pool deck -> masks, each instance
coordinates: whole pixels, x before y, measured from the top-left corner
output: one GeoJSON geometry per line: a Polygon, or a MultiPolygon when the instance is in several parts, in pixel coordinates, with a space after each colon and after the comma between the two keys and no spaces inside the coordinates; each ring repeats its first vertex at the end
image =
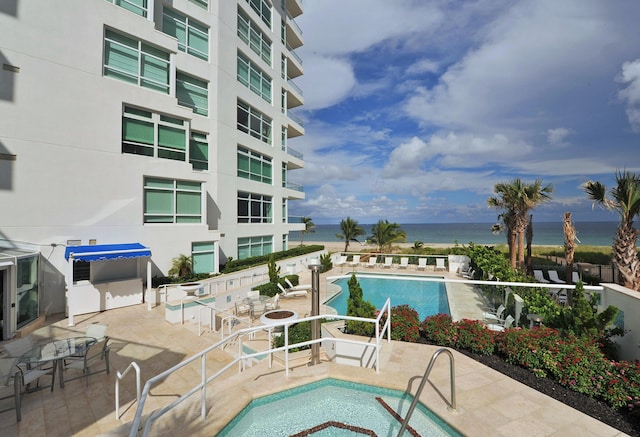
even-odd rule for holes
{"type": "MultiPolygon", "coordinates": [[[[126,377],[120,388],[120,419],[115,418],[115,374],[134,361],[141,367],[142,382],[220,340],[220,333],[197,334],[197,328],[166,323],[163,304],[149,311],[145,304],[130,307],[75,317],[76,325],[68,328],[66,318],[51,319],[33,335],[41,339],[63,338],[84,333],[87,325],[94,323],[106,324],[111,338],[111,375],[101,373],[88,377],[88,387],[83,379],[67,382],[63,390],[56,384],[54,391],[45,390],[23,395],[22,422],[16,423],[14,409],[0,413],[0,436],[123,436],[128,434],[135,409],[135,385],[133,375],[126,377]]],[[[455,361],[457,410],[454,414],[447,409],[450,393],[448,357],[444,355],[438,358],[420,401],[465,435],[520,436],[621,436],[625,434],[517,382],[453,350],[455,361]]],[[[331,377],[414,392],[436,347],[393,341],[382,346],[380,371],[324,362],[314,366],[300,365],[285,376],[284,368],[276,363],[270,369],[266,359],[240,373],[235,366],[207,388],[208,410],[206,421],[200,420],[200,409],[197,395],[162,417],[153,430],[152,435],[214,435],[253,398],[327,377],[331,377]]],[[[145,410],[146,414],[176,398],[199,373],[197,364],[168,378],[153,389],[145,410]]],[[[462,284],[449,284],[450,305],[453,318],[475,318],[481,311],[482,301],[472,287],[462,284]]],[[[281,307],[297,311],[302,316],[311,312],[311,296],[281,300],[281,307]]],[[[225,351],[216,351],[208,355],[208,371],[219,369],[232,359],[225,351]]],[[[324,277],[340,275],[340,268],[321,276],[321,293],[327,293],[324,277]]],[[[310,283],[310,272],[300,272],[301,283],[310,283]]],[[[391,271],[358,267],[357,271],[391,271]]],[[[267,341],[258,337],[253,347],[267,341]]],[[[394,274],[406,272],[393,267],[394,274]]]]}

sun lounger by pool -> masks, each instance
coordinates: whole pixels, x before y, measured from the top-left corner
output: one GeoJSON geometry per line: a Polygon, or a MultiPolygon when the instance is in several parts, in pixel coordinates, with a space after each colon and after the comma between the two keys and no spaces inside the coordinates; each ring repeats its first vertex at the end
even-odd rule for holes
{"type": "Polygon", "coordinates": [[[580,279],[579,275],[577,271],[573,271],[572,274],[572,281],[575,285],[576,284],[580,281],[580,279]]]}
{"type": "Polygon", "coordinates": [[[435,269],[436,271],[441,270],[446,270],[445,263],[445,259],[443,258],[436,258],[436,262],[435,269]]]}
{"type": "Polygon", "coordinates": [[[546,279],[544,277],[542,270],[534,270],[534,276],[537,281],[541,283],[548,283],[550,282],[546,279]]]}
{"type": "Polygon", "coordinates": [[[280,289],[282,291],[281,296],[282,298],[301,297],[306,297],[307,295],[307,290],[288,290],[283,287],[280,283],[277,283],[277,285],[280,289]]]}
{"type": "Polygon", "coordinates": [[[408,268],[409,258],[407,257],[401,257],[399,266],[397,267],[401,268],[405,268],[404,269],[408,268]]]}
{"type": "Polygon", "coordinates": [[[393,258],[394,257],[385,257],[385,260],[383,266],[385,268],[390,268],[392,266],[393,258]]]}
{"type": "Polygon", "coordinates": [[[550,280],[555,283],[561,284],[565,284],[566,282],[558,277],[558,275],[557,271],[553,270],[550,270],[547,272],[550,280]]]}
{"type": "Polygon", "coordinates": [[[418,263],[416,266],[416,270],[426,270],[427,264],[427,258],[420,258],[418,259],[418,263]]]}
{"type": "Polygon", "coordinates": [[[500,322],[486,325],[488,329],[492,330],[493,331],[503,331],[508,328],[510,328],[513,323],[516,320],[510,315],[508,315],[504,321],[505,322],[500,323],[500,322]]]}
{"type": "Polygon", "coordinates": [[[377,262],[377,258],[375,255],[371,255],[369,259],[367,265],[366,263],[366,267],[372,268],[376,266],[377,262]]]}
{"type": "Polygon", "coordinates": [[[289,286],[288,290],[290,291],[307,290],[311,290],[312,287],[311,284],[303,284],[293,285],[291,281],[287,278],[285,278],[285,283],[289,286]]]}
{"type": "Polygon", "coordinates": [[[357,267],[360,263],[360,255],[353,255],[353,258],[350,264],[353,267],[357,267]]]}
{"type": "Polygon", "coordinates": [[[344,266],[347,262],[347,256],[340,256],[340,258],[334,264],[334,266],[344,266]]]}

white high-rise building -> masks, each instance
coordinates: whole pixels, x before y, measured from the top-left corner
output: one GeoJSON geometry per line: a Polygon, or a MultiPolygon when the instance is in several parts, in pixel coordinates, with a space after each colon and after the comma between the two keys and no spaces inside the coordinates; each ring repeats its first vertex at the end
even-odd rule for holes
{"type": "Polygon", "coordinates": [[[0,274],[3,338],[7,338],[42,315],[66,311],[65,290],[88,281],[95,290],[108,283],[115,290],[120,279],[166,275],[174,259],[182,254],[193,257],[195,273],[217,273],[229,257],[236,259],[287,249],[288,232],[304,228],[302,224],[288,221],[288,203],[305,198],[301,188],[287,181],[289,171],[304,167],[303,156],[287,146],[288,139],[304,134],[302,122],[289,110],[303,104],[302,92],[292,80],[303,74],[301,59],[293,51],[302,45],[302,33],[294,20],[302,13],[301,0],[3,0],[0,4],[0,274]],[[90,262],[77,256],[95,246],[108,262],[90,262]]]}

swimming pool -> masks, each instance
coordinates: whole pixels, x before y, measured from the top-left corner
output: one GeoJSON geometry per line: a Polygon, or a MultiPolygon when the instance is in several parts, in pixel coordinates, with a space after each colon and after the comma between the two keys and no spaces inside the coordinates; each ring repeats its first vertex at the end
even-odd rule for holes
{"type": "MultiPolygon", "coordinates": [[[[449,314],[449,307],[445,284],[443,282],[425,281],[416,276],[376,275],[364,275],[358,274],[357,278],[363,291],[363,298],[369,301],[378,309],[382,307],[387,298],[391,298],[391,306],[406,304],[418,311],[420,321],[428,316],[441,313],[449,314]]],[[[333,283],[342,287],[342,292],[329,300],[325,304],[335,309],[338,315],[346,315],[347,307],[347,300],[349,296],[348,283],[350,277],[338,279],[333,283]]]]}
{"type": "MultiPolygon", "coordinates": [[[[218,436],[264,437],[291,436],[322,436],[369,435],[363,432],[369,430],[380,436],[397,435],[401,425],[385,405],[404,418],[413,398],[405,392],[328,378],[319,381],[254,400],[220,432],[218,436]]],[[[419,402],[409,422],[409,426],[422,436],[462,436],[457,431],[442,420],[419,402]]],[[[404,435],[411,436],[408,429],[404,435]]]]}

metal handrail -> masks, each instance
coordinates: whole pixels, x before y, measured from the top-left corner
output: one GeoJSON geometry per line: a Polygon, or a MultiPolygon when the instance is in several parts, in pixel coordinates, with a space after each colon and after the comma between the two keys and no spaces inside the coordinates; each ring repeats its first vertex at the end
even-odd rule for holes
{"type": "Polygon", "coordinates": [[[436,359],[443,352],[447,353],[450,359],[450,378],[451,400],[450,408],[448,407],[449,411],[454,412],[456,411],[455,380],[454,358],[452,353],[449,349],[441,348],[434,353],[431,359],[414,397],[406,416],[396,437],[401,437],[408,425],[409,420],[416,406],[436,359]]]}
{"type": "Polygon", "coordinates": [[[119,412],[119,383],[122,378],[128,373],[131,368],[135,369],[136,375],[136,386],[137,390],[136,403],[140,402],[141,391],[140,368],[136,362],[131,362],[124,372],[120,373],[119,371],[116,372],[115,393],[115,406],[116,420],[119,420],[120,417],[119,412]]]}
{"type": "MultiPolygon", "coordinates": [[[[280,326],[284,328],[285,345],[278,348],[269,348],[268,350],[247,354],[240,349],[240,354],[209,377],[206,373],[206,360],[207,354],[229,342],[251,334],[256,331],[265,329],[264,325],[239,330],[234,334],[224,338],[195,355],[179,363],[159,374],[147,380],[142,392],[129,434],[130,437],[136,437],[141,428],[143,436],[147,436],[154,421],[195,393],[201,392],[201,419],[205,418],[207,409],[206,402],[206,387],[230,368],[244,360],[264,355],[271,355],[277,352],[284,351],[285,357],[285,376],[289,376],[289,352],[291,348],[329,341],[359,345],[366,347],[380,348],[382,342],[378,340],[386,334],[390,343],[391,336],[389,323],[385,323],[385,328],[379,331],[380,321],[385,312],[381,312],[375,319],[337,315],[329,316],[325,314],[290,321],[275,323],[269,327],[274,328],[280,326]],[[372,323],[376,324],[376,340],[375,344],[367,342],[331,337],[322,337],[318,339],[289,345],[289,327],[293,324],[308,321],[317,320],[329,317],[333,319],[359,321],[372,323]],[[142,413],[151,389],[157,382],[165,380],[168,376],[195,361],[201,361],[201,374],[200,382],[169,404],[153,411],[142,426],[142,413]]],[[[380,371],[379,353],[376,353],[377,362],[375,363],[376,373],[380,371]]],[[[390,309],[390,298],[384,305],[390,309]]],[[[387,322],[391,319],[388,311],[387,322]]]]}

